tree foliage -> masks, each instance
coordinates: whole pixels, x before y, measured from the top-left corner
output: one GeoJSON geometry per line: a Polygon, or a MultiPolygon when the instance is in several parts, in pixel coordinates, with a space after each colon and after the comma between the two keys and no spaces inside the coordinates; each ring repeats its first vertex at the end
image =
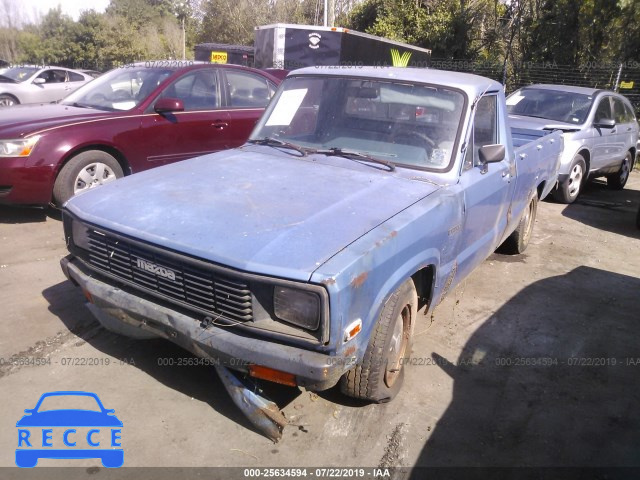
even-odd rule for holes
{"type": "MultiPolygon", "coordinates": [[[[338,19],[342,26],[432,49],[434,58],[481,60],[516,65],[523,62],[551,62],[570,65],[590,63],[638,61],[640,49],[640,0],[360,0],[335,0],[338,19]]],[[[253,43],[255,26],[278,22],[314,24],[322,19],[322,2],[318,0],[112,0],[104,13],[86,10],[77,21],[63,14],[60,8],[53,9],[35,21],[27,21],[19,0],[0,0],[0,59],[16,62],[29,62],[104,69],[114,64],[147,59],[182,58],[182,23],[186,31],[187,56],[191,56],[195,43],[212,42],[249,45],[253,43]]]]}

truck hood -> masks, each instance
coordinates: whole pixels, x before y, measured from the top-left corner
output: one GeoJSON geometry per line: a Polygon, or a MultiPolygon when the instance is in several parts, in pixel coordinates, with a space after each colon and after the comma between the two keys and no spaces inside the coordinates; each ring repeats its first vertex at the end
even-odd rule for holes
{"type": "MultiPolygon", "coordinates": [[[[77,122],[112,116],[114,112],[87,108],[82,108],[59,104],[29,104],[27,105],[19,105],[3,110],[0,119],[0,138],[19,138],[41,130],[77,122]]],[[[124,112],[115,112],[121,115],[124,112]]]]}
{"type": "Polygon", "coordinates": [[[582,126],[581,124],[574,124],[566,122],[559,122],[554,120],[520,115],[509,115],[510,124],[512,128],[520,128],[540,130],[547,129],[556,129],[564,131],[576,131],[581,130],[582,126]]]}
{"type": "Polygon", "coordinates": [[[262,147],[247,147],[200,157],[133,175],[72,198],[66,205],[67,209],[80,218],[99,226],[178,252],[241,270],[307,282],[315,270],[338,252],[389,218],[438,189],[437,185],[401,177],[401,171],[391,172],[341,158],[329,158],[319,155],[297,158],[262,147]]]}

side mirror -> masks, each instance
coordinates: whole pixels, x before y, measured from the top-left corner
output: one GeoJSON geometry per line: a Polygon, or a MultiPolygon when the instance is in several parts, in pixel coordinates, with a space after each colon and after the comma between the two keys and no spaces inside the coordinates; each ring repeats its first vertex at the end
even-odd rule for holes
{"type": "Polygon", "coordinates": [[[505,146],[501,144],[495,144],[491,145],[485,145],[479,148],[478,152],[480,161],[484,164],[493,163],[499,162],[505,159],[506,151],[505,146]]]}
{"type": "Polygon", "coordinates": [[[594,124],[596,127],[607,128],[611,128],[615,127],[616,123],[614,119],[611,119],[606,118],[595,121],[594,124]]]}
{"type": "Polygon", "coordinates": [[[155,112],[160,114],[164,113],[177,112],[184,111],[184,104],[182,100],[174,98],[160,98],[155,104],[154,108],[155,112]]]}
{"type": "Polygon", "coordinates": [[[43,78],[35,78],[32,83],[37,85],[41,85],[46,83],[46,80],[43,78]]]}

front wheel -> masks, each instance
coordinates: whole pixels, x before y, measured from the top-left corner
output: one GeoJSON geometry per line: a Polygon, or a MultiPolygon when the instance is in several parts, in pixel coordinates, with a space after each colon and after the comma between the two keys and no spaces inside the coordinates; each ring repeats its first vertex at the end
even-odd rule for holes
{"type": "Polygon", "coordinates": [[[404,378],[404,368],[406,356],[411,352],[411,339],[417,315],[418,298],[413,281],[408,278],[387,300],[375,326],[362,361],[342,377],[340,386],[343,393],[349,396],[378,403],[388,402],[394,398],[400,389],[404,378]]]}
{"type": "Polygon", "coordinates": [[[586,163],[583,156],[579,154],[577,154],[572,163],[568,178],[558,185],[557,189],[553,193],[554,198],[560,203],[571,204],[576,200],[580,192],[585,179],[586,171],[586,163]]]}
{"type": "Polygon", "coordinates": [[[20,103],[17,98],[11,95],[7,94],[1,94],[0,97],[0,108],[6,107],[10,107],[15,105],[19,105],[20,103]]]}
{"type": "Polygon", "coordinates": [[[104,151],[93,150],[83,152],[77,155],[64,165],[55,181],[53,192],[53,199],[55,204],[60,207],[70,198],[73,196],[123,177],[123,172],[122,168],[116,159],[104,151]]]}
{"type": "Polygon", "coordinates": [[[614,190],[619,190],[623,189],[627,182],[631,170],[632,164],[632,157],[631,152],[627,152],[627,153],[620,167],[619,171],[614,174],[607,176],[607,185],[609,189],[614,190]]]}

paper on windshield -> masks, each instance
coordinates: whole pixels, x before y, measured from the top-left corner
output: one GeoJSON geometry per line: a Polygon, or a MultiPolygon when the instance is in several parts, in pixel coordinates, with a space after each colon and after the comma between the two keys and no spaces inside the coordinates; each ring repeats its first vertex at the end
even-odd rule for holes
{"type": "Polygon", "coordinates": [[[288,126],[291,122],[309,89],[304,89],[295,89],[284,91],[281,95],[275,107],[265,125],[268,126],[288,126]]]}

